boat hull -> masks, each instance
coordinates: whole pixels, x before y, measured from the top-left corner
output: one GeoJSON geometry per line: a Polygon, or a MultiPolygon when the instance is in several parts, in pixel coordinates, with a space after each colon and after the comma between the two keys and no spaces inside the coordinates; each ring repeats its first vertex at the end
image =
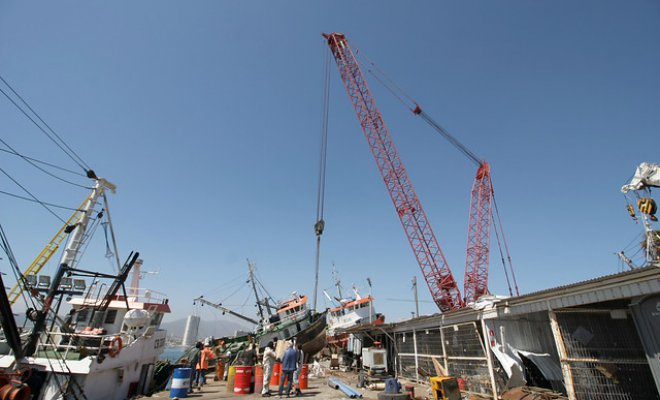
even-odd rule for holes
{"type": "Polygon", "coordinates": [[[305,354],[310,356],[315,354],[322,350],[326,344],[326,331],[327,323],[326,312],[310,314],[308,318],[303,322],[289,326],[288,329],[280,329],[276,331],[265,332],[258,335],[260,348],[264,348],[269,341],[276,337],[280,340],[290,340],[295,338],[296,342],[302,345],[302,349],[305,354]]]}
{"type": "Polygon", "coordinates": [[[297,343],[302,344],[302,350],[305,355],[305,363],[307,359],[321,351],[327,345],[326,334],[327,322],[326,311],[322,313],[318,313],[313,316],[314,320],[308,328],[297,336],[297,343]]]}

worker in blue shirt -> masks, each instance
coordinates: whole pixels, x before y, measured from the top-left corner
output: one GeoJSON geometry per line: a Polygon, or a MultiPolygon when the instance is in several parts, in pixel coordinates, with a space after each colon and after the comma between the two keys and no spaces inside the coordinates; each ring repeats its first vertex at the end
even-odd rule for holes
{"type": "Polygon", "coordinates": [[[280,379],[280,383],[278,391],[278,397],[281,398],[285,380],[288,379],[286,391],[287,398],[289,398],[292,385],[293,381],[293,373],[297,370],[298,364],[298,353],[294,347],[293,347],[291,342],[287,342],[286,345],[287,350],[285,352],[282,358],[282,370],[280,379]]]}

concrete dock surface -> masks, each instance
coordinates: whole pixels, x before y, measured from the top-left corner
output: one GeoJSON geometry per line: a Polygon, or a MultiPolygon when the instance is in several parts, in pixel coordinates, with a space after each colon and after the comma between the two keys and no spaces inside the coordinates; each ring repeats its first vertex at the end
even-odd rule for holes
{"type": "MultiPolygon", "coordinates": [[[[362,394],[362,398],[368,400],[377,400],[379,391],[357,388],[358,380],[357,372],[346,372],[326,369],[324,376],[319,377],[310,375],[308,379],[308,388],[302,391],[303,395],[300,399],[310,399],[312,398],[321,400],[332,399],[345,399],[349,398],[342,391],[331,388],[328,384],[328,379],[333,378],[339,379],[362,394]]],[[[188,398],[199,400],[206,399],[221,399],[234,398],[237,400],[262,399],[261,393],[254,393],[243,395],[236,395],[232,392],[227,392],[227,381],[215,381],[211,373],[207,377],[207,384],[202,387],[201,392],[196,389],[191,393],[188,394],[188,398]]],[[[402,387],[402,393],[404,385],[413,386],[415,391],[415,397],[418,399],[424,399],[429,396],[427,392],[428,385],[414,384],[406,381],[400,380],[402,387]]],[[[170,390],[155,393],[152,397],[161,399],[170,398],[170,390]]],[[[271,399],[275,400],[278,399],[278,386],[272,385],[270,387],[271,399]]],[[[292,388],[291,398],[293,399],[294,390],[292,388]]],[[[286,398],[284,392],[282,398],[286,398]]]]}

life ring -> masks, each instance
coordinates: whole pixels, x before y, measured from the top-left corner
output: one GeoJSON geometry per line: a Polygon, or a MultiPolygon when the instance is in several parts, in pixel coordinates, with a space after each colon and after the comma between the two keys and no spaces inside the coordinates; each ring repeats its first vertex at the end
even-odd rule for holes
{"type": "Polygon", "coordinates": [[[110,357],[114,357],[118,355],[122,349],[122,343],[123,345],[122,338],[119,336],[115,336],[111,341],[109,344],[108,349],[108,353],[110,357]]]}

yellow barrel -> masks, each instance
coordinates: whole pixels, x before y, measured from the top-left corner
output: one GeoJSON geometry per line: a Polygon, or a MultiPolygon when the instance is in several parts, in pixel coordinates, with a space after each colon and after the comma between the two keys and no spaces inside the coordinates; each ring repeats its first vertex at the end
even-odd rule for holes
{"type": "Polygon", "coordinates": [[[227,393],[232,393],[232,395],[234,391],[235,373],[235,366],[230,366],[228,370],[227,382],[226,389],[227,393]]]}

